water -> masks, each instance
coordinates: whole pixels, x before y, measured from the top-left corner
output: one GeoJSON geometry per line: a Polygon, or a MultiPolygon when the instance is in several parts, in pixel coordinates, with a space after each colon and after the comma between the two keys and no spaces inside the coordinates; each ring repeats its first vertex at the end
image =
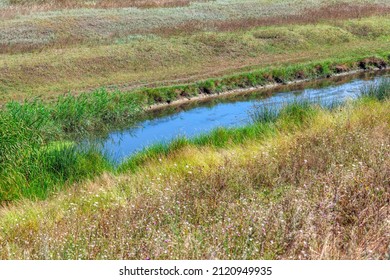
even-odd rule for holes
{"type": "Polygon", "coordinates": [[[210,105],[210,103],[202,104],[194,108],[184,108],[182,111],[167,115],[159,116],[141,122],[135,127],[120,131],[113,131],[105,139],[95,139],[94,142],[99,142],[102,151],[110,157],[114,162],[119,163],[133,154],[150,145],[162,142],[166,142],[180,136],[192,137],[199,134],[208,132],[218,127],[235,127],[244,125],[251,122],[250,112],[255,106],[264,105],[275,108],[279,108],[292,101],[308,99],[312,100],[318,100],[322,103],[335,102],[341,102],[351,99],[357,98],[362,87],[378,81],[381,77],[375,77],[368,79],[355,79],[343,84],[335,84],[321,88],[307,88],[303,90],[296,90],[277,92],[271,96],[264,98],[264,94],[253,94],[239,98],[239,100],[223,100],[210,105]]]}

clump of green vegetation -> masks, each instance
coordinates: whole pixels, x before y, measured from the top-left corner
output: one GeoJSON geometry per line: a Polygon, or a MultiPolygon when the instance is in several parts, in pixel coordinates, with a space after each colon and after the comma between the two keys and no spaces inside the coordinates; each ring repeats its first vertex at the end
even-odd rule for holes
{"type": "Polygon", "coordinates": [[[143,97],[132,93],[124,94],[118,91],[110,92],[104,89],[100,89],[90,93],[86,93],[76,96],[68,94],[60,96],[55,102],[44,102],[40,99],[36,99],[31,102],[27,101],[23,103],[15,102],[9,102],[3,108],[2,113],[10,116],[11,118],[20,120],[40,131],[49,138],[54,138],[48,134],[76,134],[87,133],[93,131],[105,131],[108,125],[114,125],[120,123],[130,123],[135,121],[137,117],[143,112],[142,105],[145,102],[143,97]]]}
{"type": "Polygon", "coordinates": [[[310,122],[313,117],[316,113],[316,108],[314,107],[319,105],[314,104],[308,100],[295,100],[289,104],[284,108],[281,111],[279,115],[280,120],[282,120],[279,126],[282,127],[286,126],[287,127],[292,126],[294,127],[303,125],[308,122],[310,122]]]}
{"type": "Polygon", "coordinates": [[[376,84],[370,85],[366,87],[362,90],[362,96],[367,97],[374,98],[382,101],[390,98],[390,79],[383,79],[381,82],[376,84]]]}
{"type": "Polygon", "coordinates": [[[263,104],[259,105],[255,105],[254,110],[250,112],[252,120],[255,122],[260,123],[268,123],[273,122],[277,119],[278,115],[278,111],[273,108],[270,108],[270,107],[263,104]]]}
{"type": "Polygon", "coordinates": [[[142,111],[136,96],[132,95],[122,95],[118,93],[110,94],[102,89],[91,94],[84,94],[77,97],[69,95],[63,96],[55,103],[44,103],[38,100],[22,104],[15,102],[8,103],[0,112],[0,201],[10,201],[23,197],[44,199],[54,191],[61,188],[66,184],[92,177],[106,170],[110,170],[111,166],[107,159],[95,149],[82,150],[75,145],[63,141],[66,139],[84,137],[91,131],[104,131],[108,124],[114,124],[120,122],[134,122],[142,111]]]}

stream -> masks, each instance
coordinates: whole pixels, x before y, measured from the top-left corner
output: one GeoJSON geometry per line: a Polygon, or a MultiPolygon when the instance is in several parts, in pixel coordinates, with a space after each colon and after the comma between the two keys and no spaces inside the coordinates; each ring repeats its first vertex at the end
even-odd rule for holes
{"type": "Polygon", "coordinates": [[[364,73],[347,77],[340,77],[289,86],[282,86],[269,90],[264,90],[232,96],[197,102],[187,105],[177,106],[149,114],[149,118],[141,121],[134,127],[113,131],[104,137],[97,137],[89,141],[89,143],[98,143],[98,147],[115,163],[119,163],[130,156],[146,147],[157,143],[169,141],[180,136],[192,137],[212,130],[219,127],[233,127],[242,126],[251,122],[251,111],[258,105],[268,106],[276,110],[295,100],[303,100],[308,99],[312,102],[317,102],[323,104],[330,102],[344,102],[349,99],[356,99],[359,95],[362,87],[378,82],[384,76],[389,76],[388,72],[381,73],[364,73]]]}

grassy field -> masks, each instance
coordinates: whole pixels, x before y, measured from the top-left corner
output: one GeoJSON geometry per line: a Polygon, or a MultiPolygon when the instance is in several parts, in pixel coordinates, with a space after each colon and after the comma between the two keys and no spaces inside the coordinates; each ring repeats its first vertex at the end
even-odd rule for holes
{"type": "Polygon", "coordinates": [[[2,8],[4,20],[0,22],[0,102],[29,99],[39,96],[45,99],[51,99],[66,92],[82,92],[102,86],[127,90],[142,86],[156,86],[177,84],[274,66],[281,66],[330,59],[351,59],[356,57],[380,54],[389,50],[390,25],[388,16],[390,9],[388,1],[335,2],[331,5],[326,1],[305,1],[226,0],[193,3],[185,7],[146,9],[127,8],[123,9],[110,9],[85,8],[35,12],[6,17],[10,8],[2,8]]]}
{"type": "Polygon", "coordinates": [[[64,0],[0,0],[0,259],[323,259],[389,259],[390,83],[388,78],[378,85],[364,90],[359,100],[326,108],[304,102],[291,104],[277,114],[263,107],[253,112],[253,124],[233,129],[219,129],[191,139],[180,138],[168,144],[155,145],[131,157],[117,167],[94,147],[81,150],[76,143],[92,134],[104,134],[116,127],[133,124],[147,115],[151,106],[247,88],[281,85],[351,72],[384,69],[390,64],[390,3],[386,0],[341,1],[305,0],[156,0],[86,1],[64,0]]]}
{"type": "Polygon", "coordinates": [[[390,125],[389,80],[377,87],[366,90],[363,98],[340,107],[323,108],[307,103],[295,103],[285,107],[277,117],[261,109],[255,116],[256,124],[235,130],[219,130],[192,140],[179,139],[167,147],[153,147],[136,170],[131,167],[131,159],[121,167],[120,173],[108,172],[86,183],[79,184],[42,202],[21,201],[2,208],[0,212],[0,258],[5,259],[383,259],[389,257],[389,209],[390,125]]]}

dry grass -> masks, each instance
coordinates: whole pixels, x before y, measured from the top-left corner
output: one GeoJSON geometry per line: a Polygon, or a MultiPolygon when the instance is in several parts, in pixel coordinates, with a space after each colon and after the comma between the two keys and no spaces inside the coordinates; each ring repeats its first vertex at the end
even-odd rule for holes
{"type": "MultiPolygon", "coordinates": [[[[150,18],[157,23],[150,22],[146,23],[135,17],[135,25],[130,21],[133,15],[129,15],[130,20],[108,14],[103,17],[84,18],[81,14],[65,21],[59,15],[57,21],[48,20],[41,23],[33,21],[11,23],[0,29],[0,54],[11,54],[45,50],[52,48],[61,48],[83,44],[96,45],[108,45],[115,41],[125,41],[130,37],[153,34],[157,36],[186,36],[193,33],[209,31],[240,31],[262,26],[284,26],[296,24],[315,24],[325,21],[356,19],[373,16],[385,16],[390,14],[390,6],[379,4],[364,4],[341,3],[337,2],[316,8],[304,8],[298,13],[289,14],[286,10],[277,15],[243,16],[238,14],[234,17],[216,20],[212,18],[190,17],[186,20],[179,20],[170,24],[163,24],[154,18],[150,18]]],[[[6,11],[0,9],[0,16],[7,19],[6,11]]],[[[176,17],[177,11],[172,11],[172,18],[176,17]]]]}
{"type": "Polygon", "coordinates": [[[9,6],[7,6],[0,11],[0,15],[5,18],[12,18],[18,15],[27,15],[39,12],[43,12],[68,9],[91,8],[100,9],[123,8],[131,7],[142,8],[155,8],[178,7],[188,6],[193,2],[205,2],[210,0],[118,0],[106,0],[90,1],[68,0],[35,0],[31,1],[27,0],[9,0],[9,6]]]}
{"type": "Polygon", "coordinates": [[[297,127],[285,118],[276,123],[281,133],[264,141],[260,140],[223,150],[187,148],[148,164],[139,173],[116,176],[107,175],[70,192],[40,203],[22,202],[17,205],[3,208],[0,215],[0,243],[1,247],[0,258],[6,259],[240,259],[383,259],[389,257],[390,136],[390,101],[382,103],[365,100],[332,113],[320,111],[297,127]]]}
{"type": "Polygon", "coordinates": [[[310,25],[277,26],[258,28],[246,31],[224,32],[203,32],[191,35],[166,38],[154,36],[130,36],[111,45],[95,46],[82,45],[77,47],[45,50],[40,53],[30,53],[10,55],[0,55],[0,102],[36,97],[38,95],[48,99],[69,91],[78,92],[102,86],[114,86],[125,90],[134,87],[148,84],[152,85],[180,83],[245,71],[273,66],[289,65],[327,59],[337,60],[382,54],[389,49],[388,36],[390,28],[390,20],[384,16],[356,20],[310,25]],[[73,73],[78,73],[76,78],[73,73]]]}
{"type": "Polygon", "coordinates": [[[10,20],[21,16],[25,16],[54,11],[59,11],[79,9],[114,9],[129,8],[131,7],[143,9],[160,8],[184,7],[189,5],[194,2],[207,2],[213,0],[124,0],[116,1],[108,0],[93,1],[62,0],[48,1],[42,0],[44,1],[14,1],[15,3],[2,8],[0,5],[0,18],[10,20]]]}
{"type": "Polygon", "coordinates": [[[159,8],[169,8],[190,6],[189,5],[194,2],[207,2],[213,0],[124,0],[120,1],[104,0],[94,2],[90,1],[64,0],[53,1],[31,2],[20,1],[21,3],[3,7],[0,6],[0,18],[6,20],[11,20],[18,17],[44,13],[49,12],[82,9],[109,9],[134,8],[146,9],[159,8]]]}
{"type": "MultiPolygon", "coordinates": [[[[191,33],[208,30],[225,31],[230,31],[245,30],[256,27],[263,26],[275,26],[299,24],[316,24],[325,21],[335,20],[358,19],[378,15],[390,15],[390,6],[386,6],[378,4],[367,4],[363,5],[354,3],[335,2],[318,8],[305,8],[298,14],[280,16],[273,16],[258,18],[241,19],[221,21],[209,21],[193,20],[180,25],[169,27],[155,29],[147,32],[166,36],[179,35],[191,33]]],[[[143,34],[142,29],[137,32],[143,34]]]]}
{"type": "Polygon", "coordinates": [[[134,7],[156,7],[173,6],[171,7],[188,5],[192,0],[114,0],[116,1],[110,0],[86,1],[81,0],[10,0],[9,3],[10,5],[29,6],[44,6],[56,8],[75,8],[86,7],[97,8],[134,7]]]}

